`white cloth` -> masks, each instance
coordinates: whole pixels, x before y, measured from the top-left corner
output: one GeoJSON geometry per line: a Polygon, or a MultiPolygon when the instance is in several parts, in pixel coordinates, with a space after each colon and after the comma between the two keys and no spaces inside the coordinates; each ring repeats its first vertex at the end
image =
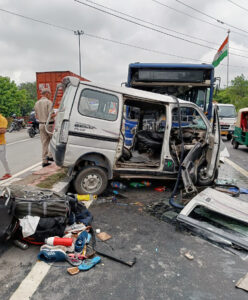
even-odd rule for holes
{"type": "Polygon", "coordinates": [[[24,238],[30,236],[35,233],[37,227],[40,219],[40,217],[36,216],[26,216],[22,219],[20,219],[20,225],[22,228],[22,234],[24,238]]]}

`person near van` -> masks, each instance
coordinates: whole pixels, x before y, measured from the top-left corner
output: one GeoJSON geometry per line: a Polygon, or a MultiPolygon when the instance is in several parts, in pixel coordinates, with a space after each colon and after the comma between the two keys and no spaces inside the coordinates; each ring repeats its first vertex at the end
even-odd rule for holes
{"type": "MultiPolygon", "coordinates": [[[[52,108],[52,101],[50,100],[51,94],[50,89],[44,87],[41,91],[42,96],[36,103],[34,109],[35,109],[36,119],[38,119],[39,123],[40,136],[41,140],[42,148],[42,167],[45,167],[50,165],[49,161],[53,161],[52,155],[49,150],[49,145],[52,135],[47,132],[45,126],[46,123],[49,116],[49,114],[52,108]]],[[[48,125],[47,130],[50,132],[52,132],[54,121],[55,120],[51,120],[48,125]]]]}
{"type": "Polygon", "coordinates": [[[5,175],[3,175],[0,179],[0,180],[4,180],[9,178],[11,177],[11,173],[10,170],[6,156],[6,146],[5,133],[7,128],[8,122],[5,117],[3,117],[0,113],[0,159],[5,169],[5,175]]]}

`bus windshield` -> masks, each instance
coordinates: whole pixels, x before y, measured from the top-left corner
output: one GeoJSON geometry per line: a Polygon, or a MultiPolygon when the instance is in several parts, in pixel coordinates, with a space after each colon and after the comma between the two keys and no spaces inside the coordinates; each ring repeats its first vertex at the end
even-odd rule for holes
{"type": "Polygon", "coordinates": [[[127,86],[147,91],[168,95],[173,95],[180,99],[192,102],[196,104],[203,109],[204,112],[208,113],[208,117],[211,118],[212,108],[212,100],[214,81],[214,68],[212,65],[198,64],[159,64],[139,63],[129,64],[128,79],[127,86]]]}

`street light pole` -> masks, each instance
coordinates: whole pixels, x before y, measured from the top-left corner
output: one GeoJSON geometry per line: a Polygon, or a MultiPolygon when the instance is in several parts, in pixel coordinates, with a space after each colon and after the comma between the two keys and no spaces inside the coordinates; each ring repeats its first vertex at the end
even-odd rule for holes
{"type": "Polygon", "coordinates": [[[84,34],[85,33],[81,30],[74,31],[74,34],[77,35],[78,35],[79,49],[79,71],[81,77],[81,55],[80,40],[80,36],[84,34]]]}

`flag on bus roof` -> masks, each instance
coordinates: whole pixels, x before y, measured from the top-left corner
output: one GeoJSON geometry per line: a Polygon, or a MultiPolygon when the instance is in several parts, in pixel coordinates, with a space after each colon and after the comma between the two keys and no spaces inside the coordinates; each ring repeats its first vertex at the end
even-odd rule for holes
{"type": "Polygon", "coordinates": [[[217,67],[222,60],[228,55],[228,46],[229,38],[227,35],[227,37],[218,50],[218,51],[214,57],[214,59],[212,63],[214,67],[217,67]]]}

